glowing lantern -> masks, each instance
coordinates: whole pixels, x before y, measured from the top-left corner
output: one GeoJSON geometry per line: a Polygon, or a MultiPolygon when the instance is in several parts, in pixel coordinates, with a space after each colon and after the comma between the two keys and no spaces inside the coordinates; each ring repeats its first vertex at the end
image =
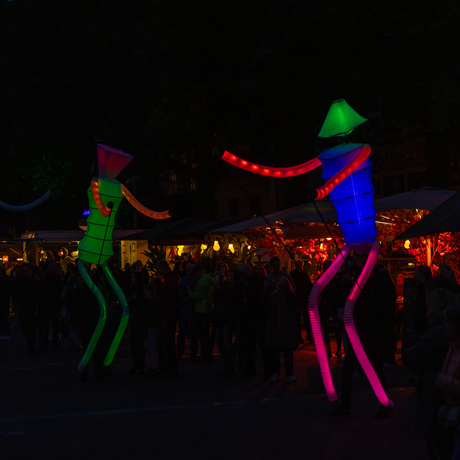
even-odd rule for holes
{"type": "Polygon", "coordinates": [[[325,121],[318,136],[319,137],[343,137],[349,134],[357,127],[368,120],[362,117],[350,107],[344,99],[340,99],[333,102],[326,117],[325,121]]]}
{"type": "Polygon", "coordinates": [[[214,241],[213,250],[217,252],[218,251],[220,250],[220,246],[218,241],[216,241],[218,240],[214,241]]]}
{"type": "Polygon", "coordinates": [[[250,244],[247,248],[249,251],[251,249],[251,245],[250,244]]]}
{"type": "Polygon", "coordinates": [[[228,246],[228,250],[233,253],[235,252],[235,250],[233,244],[230,243],[228,246]]]}
{"type": "Polygon", "coordinates": [[[207,249],[207,245],[205,244],[201,244],[201,253],[202,253],[207,249]]]}
{"type": "Polygon", "coordinates": [[[8,263],[8,256],[6,255],[4,257],[3,255],[2,261],[3,259],[3,263],[8,263]]]}
{"type": "Polygon", "coordinates": [[[410,249],[410,240],[406,240],[404,244],[404,248],[406,249],[410,249]]]}

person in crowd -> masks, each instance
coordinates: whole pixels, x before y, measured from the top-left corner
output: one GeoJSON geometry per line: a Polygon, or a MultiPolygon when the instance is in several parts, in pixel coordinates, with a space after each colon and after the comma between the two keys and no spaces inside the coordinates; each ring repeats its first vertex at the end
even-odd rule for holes
{"type": "Polygon", "coordinates": [[[246,293],[247,302],[254,313],[254,322],[256,343],[259,349],[261,361],[262,361],[264,371],[263,378],[267,379],[271,377],[273,373],[270,356],[265,343],[266,337],[267,321],[269,310],[267,300],[264,296],[264,289],[265,279],[267,275],[264,266],[260,264],[255,264],[246,293]]]}
{"type": "Polygon", "coordinates": [[[439,429],[447,436],[453,445],[452,450],[451,459],[456,460],[460,458],[460,303],[448,307],[444,311],[444,328],[450,344],[450,348],[446,355],[443,366],[442,371],[437,374],[434,384],[435,388],[439,389],[442,393],[442,404],[439,409],[437,420],[439,429]]]}
{"type": "Polygon", "coordinates": [[[301,258],[295,261],[295,269],[290,272],[290,274],[295,283],[299,309],[303,317],[303,327],[306,331],[306,340],[311,342],[313,339],[308,310],[308,299],[313,285],[307,272],[304,271],[304,262],[301,258]]]}
{"type": "Polygon", "coordinates": [[[31,269],[27,265],[21,268],[20,273],[14,281],[12,287],[12,296],[16,301],[20,320],[19,321],[19,326],[27,341],[27,353],[33,353],[35,349],[36,334],[37,328],[37,315],[36,311],[37,307],[37,287],[31,276],[31,269]]]}
{"type": "Polygon", "coordinates": [[[5,340],[10,338],[9,314],[10,310],[10,305],[11,285],[10,278],[8,277],[4,268],[0,268],[0,340],[5,340]]]}
{"type": "Polygon", "coordinates": [[[157,274],[161,279],[162,283],[158,293],[161,315],[161,327],[159,340],[160,360],[160,377],[165,378],[173,378],[178,377],[176,344],[175,339],[176,327],[180,314],[180,287],[178,278],[171,270],[168,263],[164,260],[159,260],[156,265],[157,274]]]}
{"type": "Polygon", "coordinates": [[[60,319],[60,310],[62,306],[62,300],[61,296],[62,290],[62,280],[58,272],[58,268],[56,262],[51,262],[48,266],[46,273],[41,277],[40,282],[39,329],[39,339],[40,349],[45,352],[48,348],[48,337],[50,333],[50,324],[52,328],[51,334],[52,336],[52,347],[55,351],[59,349],[60,319]]]}
{"type": "Polygon", "coordinates": [[[147,269],[143,264],[141,260],[137,260],[133,266],[131,266],[131,271],[136,271],[141,273],[143,279],[143,283],[145,284],[149,284],[150,278],[150,277],[149,273],[147,269]]]}
{"type": "Polygon", "coordinates": [[[273,272],[273,268],[270,262],[269,261],[264,264],[264,268],[266,272],[267,275],[272,273],[273,272]]]}
{"type": "Polygon", "coordinates": [[[214,291],[213,300],[215,307],[215,312],[214,316],[215,324],[216,343],[223,362],[223,376],[230,376],[235,374],[235,349],[233,341],[237,322],[237,311],[244,300],[242,290],[239,285],[235,286],[235,270],[229,270],[227,274],[227,280],[222,272],[218,272],[220,277],[218,286],[214,291]]]}
{"type": "Polygon", "coordinates": [[[403,364],[413,371],[416,376],[416,398],[415,427],[416,431],[424,434],[426,446],[430,460],[436,460],[442,458],[451,458],[445,454],[451,451],[450,441],[448,437],[437,425],[437,413],[442,402],[442,393],[434,387],[434,376],[441,371],[445,356],[449,348],[448,338],[445,332],[443,324],[444,320],[444,312],[446,308],[459,302],[458,297],[451,291],[444,288],[437,288],[430,291],[427,295],[427,318],[429,327],[412,346],[403,351],[402,358],[403,364]]]}
{"type": "Polygon", "coordinates": [[[276,281],[276,287],[274,292],[268,293],[269,313],[268,312],[266,335],[266,347],[268,351],[271,365],[271,369],[273,373],[270,381],[275,383],[280,381],[280,352],[284,353],[285,382],[290,383],[297,382],[294,373],[294,351],[299,346],[301,338],[300,329],[300,314],[297,308],[297,299],[295,294],[288,279],[284,277],[279,277],[276,281]]]}
{"type": "Polygon", "coordinates": [[[379,271],[379,275],[371,301],[374,304],[382,326],[379,329],[382,334],[380,341],[377,337],[380,347],[380,354],[384,366],[396,366],[395,357],[395,353],[397,348],[396,329],[396,287],[388,271],[381,265],[377,265],[379,271]]]}
{"type": "Polygon", "coordinates": [[[179,260],[174,263],[174,267],[173,271],[179,280],[183,278],[184,277],[186,273],[184,265],[184,262],[181,260],[179,260]]]}
{"type": "MultiPolygon", "coordinates": [[[[385,377],[383,371],[383,364],[379,350],[381,337],[385,334],[381,331],[382,325],[378,310],[372,300],[372,295],[377,284],[380,272],[378,267],[374,267],[367,282],[361,288],[361,292],[355,304],[353,313],[355,326],[359,337],[367,356],[381,383],[384,390],[387,394],[387,386],[385,377]]],[[[342,399],[341,404],[330,414],[333,416],[344,416],[350,414],[352,381],[354,372],[358,368],[359,363],[354,350],[350,342],[348,346],[342,369],[341,394],[342,399]]],[[[355,275],[357,277],[364,266],[367,259],[367,254],[355,254],[355,263],[357,271],[355,275]]],[[[390,416],[392,409],[381,404],[373,418],[386,418],[390,416]]]]}
{"type": "Polygon", "coordinates": [[[234,277],[234,287],[240,291],[243,302],[238,303],[237,318],[238,318],[237,335],[237,347],[239,362],[239,366],[242,370],[242,377],[252,377],[257,375],[255,357],[256,345],[255,322],[260,300],[260,293],[257,289],[253,289],[254,285],[249,288],[251,277],[250,265],[246,264],[239,264],[234,277]]]}
{"type": "Polygon", "coordinates": [[[270,264],[272,268],[272,272],[268,274],[265,280],[266,285],[266,289],[268,289],[272,294],[276,289],[276,280],[281,277],[287,278],[288,279],[293,290],[295,293],[296,287],[294,281],[289,273],[281,270],[281,262],[279,258],[275,256],[270,259],[270,264]]]}
{"type": "Polygon", "coordinates": [[[158,296],[155,294],[156,288],[155,284],[161,287],[161,283],[156,283],[155,283],[145,285],[143,289],[144,305],[144,324],[147,331],[148,343],[150,359],[150,366],[145,375],[149,377],[159,377],[160,375],[159,367],[158,346],[161,323],[161,314],[159,300],[158,296]]]}
{"type": "Polygon", "coordinates": [[[225,278],[227,278],[227,276],[229,269],[228,265],[224,262],[221,261],[217,263],[217,264],[214,271],[214,275],[218,273],[218,272],[223,273],[225,278]]]}
{"type": "Polygon", "coordinates": [[[131,279],[127,297],[127,301],[129,306],[129,326],[131,350],[133,365],[129,373],[132,374],[143,374],[145,365],[145,350],[144,343],[145,337],[144,314],[144,297],[143,295],[144,281],[141,271],[137,271],[131,273],[131,279]]]}
{"type": "Polygon", "coordinates": [[[69,264],[73,264],[75,262],[76,258],[71,255],[69,255],[69,251],[66,247],[62,247],[60,252],[59,254],[61,258],[60,263],[61,268],[63,269],[64,273],[67,273],[68,266],[69,264]]]}
{"type": "MultiPolygon", "coordinates": [[[[80,353],[82,347],[81,340],[78,329],[73,327],[70,320],[73,308],[75,304],[76,290],[81,288],[81,286],[76,284],[83,283],[83,279],[79,273],[70,269],[70,274],[63,290],[63,296],[66,312],[67,312],[65,320],[65,330],[67,331],[70,338],[70,344],[74,349],[76,354],[80,353]]],[[[68,267],[70,268],[70,263],[68,267]]]]}
{"type": "Polygon", "coordinates": [[[190,350],[192,359],[196,359],[197,349],[197,341],[195,332],[192,326],[193,302],[188,296],[188,290],[194,290],[197,281],[193,272],[195,265],[189,264],[186,269],[186,274],[180,281],[180,298],[181,296],[180,304],[179,327],[177,339],[177,359],[181,360],[184,354],[186,338],[187,335],[190,339],[190,350]]]}
{"type": "Polygon", "coordinates": [[[426,318],[427,309],[426,300],[426,289],[428,281],[432,278],[432,273],[430,267],[423,265],[419,265],[416,270],[415,276],[415,280],[417,284],[417,293],[414,305],[414,311],[412,320],[410,326],[415,332],[416,340],[428,329],[428,324],[426,318]]]}
{"type": "Polygon", "coordinates": [[[197,281],[194,291],[190,288],[188,291],[188,298],[194,302],[194,311],[193,315],[194,321],[194,326],[200,346],[200,357],[202,362],[211,362],[213,359],[213,352],[210,328],[213,320],[214,308],[212,296],[213,296],[213,279],[210,274],[205,274],[203,267],[196,264],[193,270],[193,274],[197,281]]]}

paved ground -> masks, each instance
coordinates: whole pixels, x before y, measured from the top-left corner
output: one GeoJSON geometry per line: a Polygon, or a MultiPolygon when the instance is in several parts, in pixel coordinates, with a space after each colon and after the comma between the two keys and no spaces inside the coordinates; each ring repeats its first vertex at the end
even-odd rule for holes
{"type": "MultiPolygon", "coordinates": [[[[116,374],[106,381],[94,381],[90,370],[88,382],[80,382],[76,369],[79,360],[65,340],[61,342],[61,350],[29,355],[25,353],[26,344],[20,332],[13,328],[11,340],[0,340],[0,459],[96,459],[100,460],[123,459],[286,459],[295,458],[347,460],[427,460],[422,437],[413,430],[413,389],[409,382],[411,376],[408,370],[401,366],[386,369],[391,398],[396,404],[394,417],[384,420],[371,419],[378,405],[368,382],[354,381],[352,417],[344,420],[334,420],[329,414],[333,408],[324,394],[313,345],[308,343],[295,352],[295,366],[298,382],[294,384],[271,384],[258,378],[222,377],[220,357],[215,353],[213,363],[194,364],[187,357],[179,362],[180,378],[163,380],[128,374],[131,365],[129,343],[122,344],[112,367],[116,374]]],[[[341,362],[332,361],[335,384],[340,382],[341,362]]]]}

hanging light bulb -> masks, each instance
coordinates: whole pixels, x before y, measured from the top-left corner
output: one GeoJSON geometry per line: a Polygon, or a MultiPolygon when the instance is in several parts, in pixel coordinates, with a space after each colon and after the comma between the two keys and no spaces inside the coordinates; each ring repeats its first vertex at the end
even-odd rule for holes
{"type": "Polygon", "coordinates": [[[320,245],[320,250],[322,250],[324,246],[322,242],[320,245]]]}
{"type": "Polygon", "coordinates": [[[251,249],[251,245],[248,245],[247,249],[250,250],[251,249]]]}
{"type": "Polygon", "coordinates": [[[218,241],[216,241],[218,240],[214,241],[213,250],[217,252],[218,251],[220,250],[220,246],[218,241]]]}
{"type": "Polygon", "coordinates": [[[410,247],[410,240],[406,240],[404,244],[404,248],[406,249],[409,249],[410,247]]]}
{"type": "Polygon", "coordinates": [[[228,250],[233,253],[235,252],[235,250],[233,244],[230,243],[228,246],[228,250]]]}
{"type": "Polygon", "coordinates": [[[207,245],[205,244],[201,244],[201,253],[202,253],[207,249],[207,245]]]}
{"type": "Polygon", "coordinates": [[[179,245],[177,246],[178,252],[178,256],[181,256],[182,253],[184,248],[184,245],[179,245]]]}

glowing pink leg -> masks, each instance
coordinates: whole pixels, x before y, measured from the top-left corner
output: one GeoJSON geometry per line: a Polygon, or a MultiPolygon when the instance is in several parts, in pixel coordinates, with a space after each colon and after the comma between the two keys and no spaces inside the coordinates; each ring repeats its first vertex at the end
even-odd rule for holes
{"type": "Polygon", "coordinates": [[[392,406],[393,402],[387,396],[378,377],[367,356],[362,345],[356,330],[353,317],[353,312],[355,303],[361,292],[360,287],[362,288],[368,280],[377,260],[380,249],[380,245],[378,241],[372,241],[371,246],[370,253],[363,269],[357,280],[350,292],[349,296],[345,305],[344,314],[344,323],[347,333],[356,355],[380,403],[385,406],[392,406]]]}
{"type": "Polygon", "coordinates": [[[344,261],[351,251],[350,245],[345,245],[341,250],[342,255],[338,254],[335,260],[322,276],[321,276],[313,287],[309,297],[309,315],[318,359],[327,396],[330,401],[337,401],[337,396],[330,371],[327,353],[323,338],[318,307],[321,293],[326,286],[334,277],[341,267],[344,261]]]}

